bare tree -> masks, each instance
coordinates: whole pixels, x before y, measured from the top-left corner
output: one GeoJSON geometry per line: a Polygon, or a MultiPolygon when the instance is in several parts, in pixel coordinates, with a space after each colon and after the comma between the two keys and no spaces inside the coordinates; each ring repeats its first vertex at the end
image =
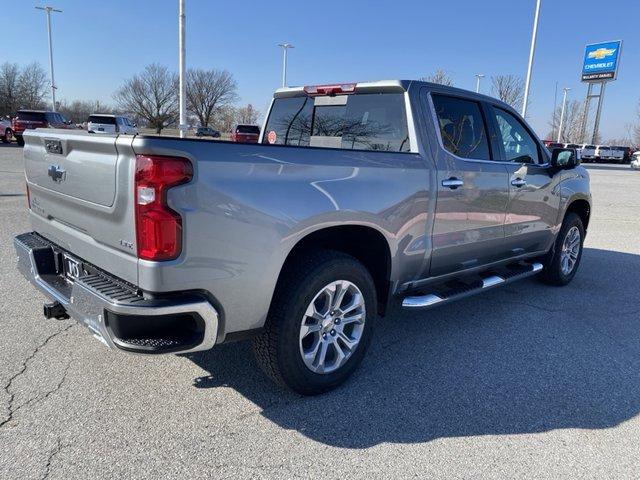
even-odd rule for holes
{"type": "Polygon", "coordinates": [[[76,100],[69,102],[63,101],[59,102],[58,111],[64,115],[68,119],[75,123],[82,123],[88,121],[88,117],[93,113],[108,113],[113,111],[112,107],[107,106],[99,101],[88,101],[76,100]]]}
{"type": "Polygon", "coordinates": [[[13,115],[19,107],[19,67],[17,63],[10,63],[6,62],[0,66],[0,116],[13,115]]]}
{"type": "Polygon", "coordinates": [[[250,103],[245,106],[237,109],[236,118],[238,124],[256,124],[257,121],[260,114],[260,112],[255,109],[250,103]]]}
{"type": "Polygon", "coordinates": [[[138,118],[144,119],[159,135],[163,128],[174,123],[178,115],[178,79],[176,74],[170,71],[164,66],[157,64],[150,64],[141,73],[125,81],[118,91],[114,94],[114,98],[121,109],[131,113],[138,118]]]}
{"type": "Polygon", "coordinates": [[[453,86],[454,83],[451,77],[446,71],[442,69],[438,69],[432,74],[428,76],[422,77],[421,80],[424,81],[443,85],[448,86],[453,86]]]}
{"type": "Polygon", "coordinates": [[[492,89],[494,96],[513,107],[515,109],[521,109],[524,97],[524,82],[521,77],[514,75],[497,75],[491,77],[492,89]]]}
{"type": "Polygon", "coordinates": [[[629,136],[630,136],[633,142],[634,146],[640,147],[640,101],[637,108],[637,119],[638,123],[636,123],[630,126],[630,132],[629,136]]]}
{"type": "MultiPolygon", "coordinates": [[[[560,141],[564,143],[584,143],[581,133],[585,112],[585,101],[573,100],[567,103],[565,110],[560,141]]],[[[562,106],[558,106],[549,123],[552,132],[548,134],[548,138],[555,141],[557,137],[561,115],[562,106]]],[[[591,129],[587,128],[587,132],[591,129]]]]}
{"type": "Polygon", "coordinates": [[[237,85],[231,73],[225,70],[214,70],[190,69],[187,73],[187,98],[188,110],[195,115],[202,126],[209,126],[213,119],[216,110],[231,104],[237,99],[237,85]]]}
{"type": "Polygon", "coordinates": [[[216,110],[213,122],[216,129],[222,132],[231,132],[236,122],[237,113],[237,109],[231,105],[226,105],[216,110]]]}
{"type": "Polygon", "coordinates": [[[48,78],[46,72],[39,64],[34,62],[23,68],[19,76],[18,82],[19,82],[18,96],[20,104],[19,108],[43,108],[45,105],[44,101],[47,96],[48,88],[48,78]]]}

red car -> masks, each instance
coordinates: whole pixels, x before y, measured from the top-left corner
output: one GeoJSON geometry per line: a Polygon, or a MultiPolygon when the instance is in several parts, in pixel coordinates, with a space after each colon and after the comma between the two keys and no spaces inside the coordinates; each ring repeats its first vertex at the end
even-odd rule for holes
{"type": "Polygon", "coordinates": [[[31,110],[19,110],[12,123],[13,134],[17,142],[20,146],[24,146],[23,132],[28,129],[45,128],[74,129],[75,127],[58,112],[31,110]]]}
{"type": "Polygon", "coordinates": [[[260,132],[260,127],[255,125],[237,125],[234,131],[231,136],[231,140],[234,142],[245,143],[257,143],[259,138],[260,132]]]}

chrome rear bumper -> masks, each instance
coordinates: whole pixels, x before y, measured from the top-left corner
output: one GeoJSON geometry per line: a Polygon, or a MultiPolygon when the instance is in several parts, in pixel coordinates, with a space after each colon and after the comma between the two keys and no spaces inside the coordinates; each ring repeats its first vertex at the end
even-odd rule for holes
{"type": "Polygon", "coordinates": [[[216,344],[218,333],[218,313],[203,296],[189,292],[177,295],[146,299],[135,287],[100,270],[86,262],[81,263],[85,269],[79,278],[72,281],[64,275],[60,266],[62,255],[68,253],[35,232],[30,232],[14,237],[14,245],[17,255],[18,270],[34,285],[51,300],[59,302],[71,317],[88,327],[95,337],[109,347],[137,353],[149,354],[168,353],[185,353],[210,349],[216,344]],[[168,331],[186,331],[187,323],[189,336],[174,334],[159,335],[154,325],[161,325],[168,331]]]}

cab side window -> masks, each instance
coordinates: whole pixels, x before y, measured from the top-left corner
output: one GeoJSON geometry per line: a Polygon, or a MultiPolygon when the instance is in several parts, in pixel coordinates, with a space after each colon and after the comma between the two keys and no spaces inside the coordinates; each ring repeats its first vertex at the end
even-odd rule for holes
{"type": "Polygon", "coordinates": [[[491,160],[491,157],[486,127],[479,103],[471,100],[441,95],[432,95],[444,149],[461,158],[491,160]]]}
{"type": "Polygon", "coordinates": [[[499,133],[501,139],[506,160],[510,162],[519,163],[541,163],[540,153],[538,145],[533,137],[529,133],[520,120],[510,113],[497,107],[492,107],[494,112],[499,133]]]}

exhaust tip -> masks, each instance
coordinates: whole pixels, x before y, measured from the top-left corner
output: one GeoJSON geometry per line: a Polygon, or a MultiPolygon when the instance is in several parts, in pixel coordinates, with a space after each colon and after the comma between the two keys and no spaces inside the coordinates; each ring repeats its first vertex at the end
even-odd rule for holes
{"type": "Polygon", "coordinates": [[[54,318],[59,320],[68,319],[69,317],[63,305],[59,302],[56,301],[52,303],[45,303],[43,306],[43,313],[45,318],[48,319],[54,318]]]}

